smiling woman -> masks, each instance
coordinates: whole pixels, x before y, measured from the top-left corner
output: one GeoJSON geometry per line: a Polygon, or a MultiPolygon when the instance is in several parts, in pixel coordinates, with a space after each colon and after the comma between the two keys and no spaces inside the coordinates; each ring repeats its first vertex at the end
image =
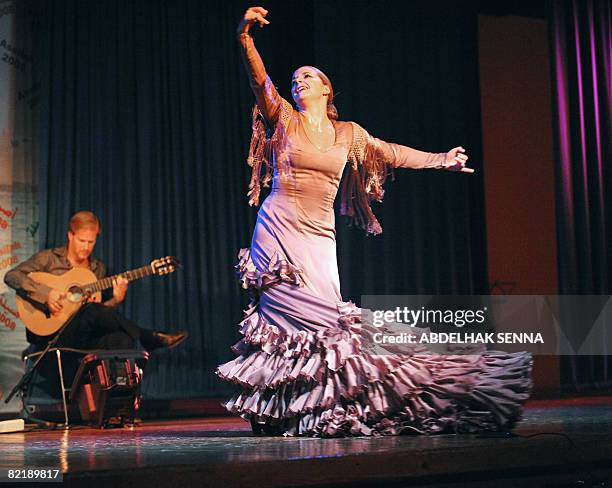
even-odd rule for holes
{"type": "Polygon", "coordinates": [[[242,391],[227,402],[226,407],[251,421],[254,430],[295,435],[335,436],[350,435],[397,434],[403,431],[425,432],[494,430],[510,426],[520,416],[521,404],[529,395],[531,358],[525,354],[489,353],[477,356],[369,354],[360,347],[361,310],[341,298],[336,253],[334,201],[342,180],[341,212],[368,233],[379,234],[382,230],[368,203],[382,199],[387,168],[438,168],[470,173],[464,149],[458,146],[445,153],[430,153],[376,139],[354,122],[339,122],[334,104],[331,81],[317,68],[305,65],[293,73],[292,96],[298,110],[280,96],[269,77],[249,33],[252,24],[268,25],[267,11],[259,6],[247,10],[237,30],[256,103],[249,160],[253,170],[248,194],[250,204],[259,204],[260,186],[272,182],[272,191],[260,207],[250,249],[240,250],[238,267],[242,286],[252,291],[252,301],[239,328],[244,338],[233,348],[240,356],[216,369],[220,377],[241,385],[242,391]],[[272,128],[273,134],[267,138],[266,127],[272,128]]]}
{"type": "Polygon", "coordinates": [[[292,80],[292,95],[294,100],[299,108],[299,113],[302,117],[302,126],[310,142],[320,150],[329,150],[336,140],[336,136],[332,121],[338,119],[338,114],[333,104],[333,91],[330,80],[319,69],[309,66],[304,66],[295,71],[292,80]],[[326,117],[314,115],[320,110],[319,100],[325,100],[326,117]]]}
{"type": "Polygon", "coordinates": [[[305,127],[309,128],[312,135],[311,141],[321,149],[321,147],[329,147],[335,140],[335,132],[331,121],[336,121],[338,118],[338,112],[333,103],[334,94],[331,82],[327,76],[317,68],[310,66],[304,66],[296,70],[292,78],[292,96],[297,105],[300,109],[300,113],[306,120],[305,127]],[[310,104],[309,101],[321,99],[322,96],[325,101],[326,117],[319,117],[318,122],[310,112],[317,110],[316,102],[310,104]],[[320,138],[326,139],[322,145],[320,138]],[[327,133],[324,135],[320,134],[323,132],[327,133]]]}

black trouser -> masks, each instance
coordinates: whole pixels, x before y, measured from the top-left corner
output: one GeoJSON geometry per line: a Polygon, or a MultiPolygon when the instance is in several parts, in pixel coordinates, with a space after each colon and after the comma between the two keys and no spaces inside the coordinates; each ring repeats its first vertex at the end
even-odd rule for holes
{"type": "MultiPolygon", "coordinates": [[[[63,331],[54,346],[88,350],[101,349],[109,350],[118,349],[133,349],[137,340],[143,335],[151,334],[150,330],[142,329],[133,322],[120,315],[116,310],[97,303],[88,303],[82,307],[63,331]]],[[[38,366],[27,394],[27,398],[56,398],[59,385],[59,378],[56,360],[53,354],[48,354],[38,366]]],[[[71,384],[81,361],[81,355],[66,353],[61,356],[64,379],[68,388],[71,384]]],[[[32,345],[23,353],[30,353],[44,348],[54,336],[40,337],[28,331],[28,340],[32,345]]]]}
{"type": "Polygon", "coordinates": [[[70,347],[80,349],[131,349],[135,347],[135,343],[141,336],[143,329],[120,314],[114,309],[98,303],[88,303],[83,306],[64,330],[56,343],[57,347],[70,347]]]}

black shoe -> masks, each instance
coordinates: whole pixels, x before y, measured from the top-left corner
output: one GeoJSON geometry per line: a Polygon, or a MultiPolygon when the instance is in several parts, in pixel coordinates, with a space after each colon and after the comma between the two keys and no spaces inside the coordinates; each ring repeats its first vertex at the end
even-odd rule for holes
{"type": "MultiPolygon", "coordinates": [[[[143,345],[148,352],[159,348],[173,348],[177,346],[187,338],[188,334],[186,331],[180,331],[176,333],[166,333],[159,331],[153,331],[150,336],[144,341],[143,345]]],[[[142,337],[140,342],[143,342],[142,337]]]]}
{"type": "Polygon", "coordinates": [[[263,431],[263,425],[258,423],[257,421],[252,418],[251,417],[250,422],[253,434],[256,436],[262,435],[263,431]]]}
{"type": "Polygon", "coordinates": [[[260,423],[251,417],[250,422],[253,434],[256,436],[266,435],[267,436],[279,436],[283,435],[283,430],[280,425],[270,425],[268,422],[264,423],[260,423]]]}

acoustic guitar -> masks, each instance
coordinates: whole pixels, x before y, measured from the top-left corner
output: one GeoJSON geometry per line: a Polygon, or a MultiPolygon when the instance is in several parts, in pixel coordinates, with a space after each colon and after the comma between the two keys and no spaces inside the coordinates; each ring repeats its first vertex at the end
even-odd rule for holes
{"type": "Polygon", "coordinates": [[[16,298],[16,302],[20,317],[26,328],[35,334],[42,336],[50,335],[58,331],[61,327],[79,308],[82,303],[88,301],[100,302],[103,290],[112,288],[114,279],[120,277],[133,281],[152,275],[164,275],[175,271],[179,264],[173,256],[167,256],[162,258],[154,260],[148,265],[98,280],[91,270],[84,268],[74,268],[61,275],[55,275],[43,272],[33,272],[28,275],[33,280],[64,293],[63,306],[62,310],[56,314],[51,314],[46,305],[31,300],[18,294],[16,298]]]}

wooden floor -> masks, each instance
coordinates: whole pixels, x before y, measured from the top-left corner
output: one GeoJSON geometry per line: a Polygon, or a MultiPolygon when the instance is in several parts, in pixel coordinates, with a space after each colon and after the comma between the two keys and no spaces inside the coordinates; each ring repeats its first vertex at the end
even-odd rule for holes
{"type": "Polygon", "coordinates": [[[341,486],[532,487],[612,487],[612,397],[597,397],[551,402],[531,402],[515,431],[516,437],[497,438],[474,436],[411,436],[367,438],[327,439],[268,437],[253,437],[247,424],[240,419],[227,417],[148,422],[130,430],[126,428],[102,430],[80,427],[64,431],[36,431],[0,435],[0,479],[11,469],[53,468],[61,470],[64,486],[148,487],[213,486],[233,487],[312,486],[341,486]]]}

